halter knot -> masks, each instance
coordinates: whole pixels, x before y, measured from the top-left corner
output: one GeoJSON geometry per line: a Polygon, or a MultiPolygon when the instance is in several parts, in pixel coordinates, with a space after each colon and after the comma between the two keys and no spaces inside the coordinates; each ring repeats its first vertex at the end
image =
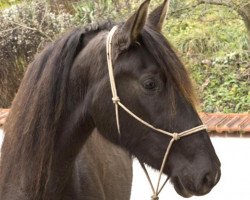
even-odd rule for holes
{"type": "Polygon", "coordinates": [[[112,100],[114,104],[118,104],[119,101],[120,103],[120,99],[117,95],[116,97],[112,97],[112,100]]]}
{"type": "Polygon", "coordinates": [[[159,199],[158,195],[155,194],[151,196],[151,200],[159,200],[159,199]]]}
{"type": "Polygon", "coordinates": [[[172,136],[175,141],[180,139],[180,137],[178,133],[173,133],[173,136],[172,136]]]}

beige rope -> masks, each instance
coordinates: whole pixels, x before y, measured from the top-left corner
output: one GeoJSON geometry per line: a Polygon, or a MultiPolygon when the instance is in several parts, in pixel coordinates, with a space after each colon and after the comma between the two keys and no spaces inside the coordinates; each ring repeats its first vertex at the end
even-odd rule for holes
{"type": "Polygon", "coordinates": [[[117,28],[117,26],[114,26],[109,33],[107,38],[106,49],[107,58],[108,66],[109,75],[111,87],[112,95],[112,100],[115,105],[116,122],[117,124],[118,133],[120,134],[119,116],[118,109],[118,102],[120,102],[120,100],[117,94],[116,86],[114,76],[112,62],[112,39],[113,35],[115,32],[117,28]]]}
{"type": "Polygon", "coordinates": [[[161,175],[162,177],[164,167],[166,163],[170,150],[174,142],[174,141],[178,140],[183,137],[187,136],[202,130],[206,129],[206,125],[201,125],[187,130],[180,133],[171,133],[161,129],[155,127],[142,119],[136,115],[124,105],[121,102],[119,97],[117,93],[114,75],[112,61],[112,38],[114,34],[117,29],[117,26],[114,26],[109,33],[107,37],[106,47],[107,59],[109,75],[110,82],[112,95],[112,100],[115,105],[116,122],[117,124],[118,133],[120,134],[120,130],[119,115],[118,108],[119,106],[130,115],[135,119],[141,123],[155,131],[169,136],[173,138],[170,141],[166,151],[162,162],[156,187],[156,189],[154,189],[154,187],[149,175],[143,163],[141,161],[140,163],[143,169],[150,184],[151,188],[153,192],[153,196],[150,198],[153,200],[158,200],[159,198],[158,196],[168,180],[168,179],[164,182],[162,186],[160,188],[161,175]]]}

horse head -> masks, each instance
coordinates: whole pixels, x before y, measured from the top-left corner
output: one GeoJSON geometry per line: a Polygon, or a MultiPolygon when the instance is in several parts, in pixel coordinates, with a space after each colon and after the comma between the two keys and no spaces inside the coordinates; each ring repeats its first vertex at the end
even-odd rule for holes
{"type": "MultiPolygon", "coordinates": [[[[112,42],[113,55],[112,59],[117,92],[121,102],[125,105],[134,113],[142,119],[157,127],[167,131],[179,133],[202,124],[195,108],[195,97],[188,74],[183,65],[169,43],[161,32],[162,27],[168,8],[168,1],[166,1],[147,16],[149,1],[145,1],[140,7],[134,15],[129,18],[126,22],[119,25],[113,37],[112,42]]],[[[162,160],[167,147],[170,141],[170,137],[156,132],[140,123],[123,110],[119,108],[119,117],[120,135],[118,132],[116,125],[115,109],[111,99],[112,95],[110,90],[108,73],[105,73],[96,86],[90,111],[96,126],[101,133],[115,143],[120,145],[126,149],[141,161],[156,169],[160,169],[162,160]]],[[[220,176],[220,163],[212,145],[207,132],[203,130],[181,139],[174,143],[167,162],[163,171],[170,177],[177,192],[184,197],[188,197],[194,195],[203,195],[209,192],[219,180],[220,176]]],[[[102,33],[103,46],[101,51],[105,52],[104,45],[104,41],[106,41],[107,33],[102,33]]],[[[100,65],[102,69],[107,72],[107,65],[104,60],[100,65]]]]}

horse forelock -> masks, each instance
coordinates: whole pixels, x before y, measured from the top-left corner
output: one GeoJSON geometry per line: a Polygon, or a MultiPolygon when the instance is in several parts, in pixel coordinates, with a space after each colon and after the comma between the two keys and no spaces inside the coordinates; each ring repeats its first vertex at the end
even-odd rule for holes
{"type": "MultiPolygon", "coordinates": [[[[145,47],[149,52],[153,56],[157,63],[165,73],[166,78],[172,81],[182,96],[194,107],[197,105],[197,98],[194,92],[191,79],[189,78],[189,74],[187,70],[179,58],[171,45],[165,37],[159,32],[152,29],[146,26],[142,34],[142,40],[145,47]]],[[[175,102],[175,98],[174,94],[170,95],[171,102],[175,102]]]]}

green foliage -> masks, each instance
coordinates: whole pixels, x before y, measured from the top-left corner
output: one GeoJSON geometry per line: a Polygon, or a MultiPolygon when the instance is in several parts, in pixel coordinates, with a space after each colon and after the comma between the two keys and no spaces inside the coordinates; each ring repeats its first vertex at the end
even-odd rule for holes
{"type": "MultiPolygon", "coordinates": [[[[182,59],[191,72],[193,78],[197,84],[198,93],[201,94],[202,110],[209,112],[250,112],[250,56],[248,43],[247,32],[243,22],[235,12],[225,7],[202,5],[192,10],[187,12],[182,11],[181,14],[176,15],[173,10],[172,16],[168,20],[164,29],[164,33],[167,37],[180,53],[182,59]]],[[[181,9],[177,7],[176,10],[181,9]]]]}
{"type": "Polygon", "coordinates": [[[3,9],[10,7],[10,6],[18,3],[22,1],[20,0],[1,0],[0,3],[0,10],[3,9]]]}
{"type": "Polygon", "coordinates": [[[203,105],[203,110],[207,112],[218,112],[218,111],[227,113],[232,112],[243,112],[250,111],[250,58],[250,54],[246,53],[236,54],[238,53],[234,53],[228,55],[224,57],[218,58],[198,64],[192,66],[191,68],[193,76],[199,86],[201,96],[203,105]]]}
{"type": "MultiPolygon", "coordinates": [[[[244,22],[235,9],[225,6],[218,6],[206,4],[194,6],[198,0],[171,0],[170,13],[165,26],[163,32],[179,53],[184,63],[190,70],[191,74],[197,85],[197,89],[202,101],[202,110],[209,112],[250,112],[250,51],[248,34],[244,22]]],[[[122,21],[134,12],[138,7],[142,1],[134,0],[125,1],[121,0],[82,0],[68,1],[73,9],[72,14],[66,13],[68,10],[52,10],[50,6],[43,2],[37,6],[27,2],[32,0],[2,0],[0,3],[0,9],[5,9],[10,7],[10,5],[23,1],[25,6],[16,11],[14,8],[0,18],[0,40],[1,48],[5,50],[0,52],[0,80],[5,74],[12,75],[8,80],[4,79],[3,83],[8,83],[4,89],[5,93],[11,86],[16,90],[26,66],[43,44],[58,34],[73,26],[111,19],[117,21],[122,21]],[[1,59],[4,51],[4,63],[1,59]],[[3,68],[3,64],[8,67],[3,68]],[[15,79],[19,81],[12,81],[15,79]]],[[[242,7],[248,3],[248,0],[230,0],[233,5],[242,7]]],[[[156,0],[151,2],[151,10],[164,0],[156,0]]],[[[8,106],[15,92],[9,92],[12,96],[7,98],[4,105],[8,106]]],[[[0,102],[4,97],[2,89],[0,87],[0,102]]],[[[62,3],[62,0],[53,0],[52,2],[62,3]]]]}
{"type": "Polygon", "coordinates": [[[208,9],[205,7],[201,6],[194,10],[192,15],[183,14],[181,17],[171,17],[166,24],[164,31],[166,35],[177,47],[180,52],[196,55],[198,54],[206,56],[220,56],[225,55],[233,51],[244,50],[248,49],[247,38],[247,33],[244,24],[240,18],[234,13],[230,12],[225,8],[221,7],[220,10],[216,9],[208,9]],[[204,12],[203,9],[207,9],[209,11],[204,12]],[[223,12],[224,17],[221,16],[223,12]]]}
{"type": "Polygon", "coordinates": [[[94,0],[96,1],[90,0],[83,0],[85,1],[80,1],[74,4],[73,7],[75,12],[74,16],[76,21],[82,24],[90,23],[98,21],[103,21],[109,19],[110,19],[118,21],[121,19],[134,9],[135,4],[132,4],[131,1],[127,1],[107,0],[94,0]]]}

